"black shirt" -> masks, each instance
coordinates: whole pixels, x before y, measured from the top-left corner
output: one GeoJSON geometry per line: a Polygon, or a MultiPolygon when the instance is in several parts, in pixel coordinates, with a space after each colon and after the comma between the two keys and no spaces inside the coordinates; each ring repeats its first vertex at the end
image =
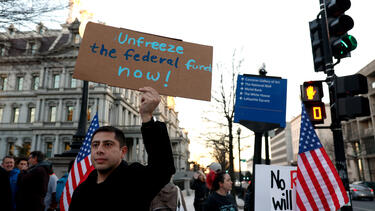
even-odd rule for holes
{"type": "Polygon", "coordinates": [[[97,185],[97,172],[94,170],[84,182],[74,191],[69,211],[98,210],[98,211],[109,210],[113,211],[120,210],[133,210],[137,211],[145,210],[149,210],[150,203],[160,190],[169,182],[171,177],[175,170],[170,142],[165,124],[161,122],[156,122],[152,121],[141,126],[142,134],[146,150],[148,154],[148,165],[144,166],[139,163],[134,163],[129,165],[124,161],[101,183],[97,185]]]}
{"type": "Polygon", "coordinates": [[[229,194],[228,194],[225,196],[223,196],[215,192],[212,192],[208,198],[206,206],[204,210],[207,211],[237,211],[237,207],[233,196],[229,194]]]}

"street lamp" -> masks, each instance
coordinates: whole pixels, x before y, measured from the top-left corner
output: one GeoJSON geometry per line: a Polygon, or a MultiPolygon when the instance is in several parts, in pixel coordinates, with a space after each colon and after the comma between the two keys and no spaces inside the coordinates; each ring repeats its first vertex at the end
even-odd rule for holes
{"type": "Polygon", "coordinates": [[[238,150],[239,156],[238,154],[239,160],[239,177],[240,185],[240,189],[242,189],[242,185],[241,170],[241,161],[240,150],[241,152],[240,147],[240,139],[241,129],[240,126],[237,130],[238,140],[238,150]]]}

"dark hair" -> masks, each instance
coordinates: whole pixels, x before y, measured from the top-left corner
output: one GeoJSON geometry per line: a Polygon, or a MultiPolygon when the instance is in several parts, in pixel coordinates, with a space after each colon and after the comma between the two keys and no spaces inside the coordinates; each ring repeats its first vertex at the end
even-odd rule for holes
{"type": "Polygon", "coordinates": [[[40,151],[34,151],[30,153],[30,157],[31,155],[33,158],[37,158],[37,161],[38,163],[43,161],[45,157],[43,153],[40,151]]]}
{"type": "Polygon", "coordinates": [[[14,156],[10,155],[5,156],[3,159],[3,163],[4,161],[4,160],[8,158],[11,159],[15,160],[14,156]]]}
{"type": "Polygon", "coordinates": [[[16,159],[15,164],[16,165],[17,165],[22,161],[27,161],[25,162],[29,161],[24,157],[20,157],[16,159]]]}
{"type": "Polygon", "coordinates": [[[122,147],[126,145],[125,142],[125,136],[123,132],[119,129],[115,127],[111,126],[101,126],[103,127],[99,127],[93,134],[92,137],[94,137],[96,133],[101,132],[111,132],[115,133],[115,138],[118,142],[119,140],[120,147],[122,147]]]}
{"type": "Polygon", "coordinates": [[[214,180],[212,184],[212,191],[216,191],[219,190],[220,186],[219,182],[224,183],[224,178],[227,173],[224,171],[220,171],[216,173],[215,176],[214,180]]]}

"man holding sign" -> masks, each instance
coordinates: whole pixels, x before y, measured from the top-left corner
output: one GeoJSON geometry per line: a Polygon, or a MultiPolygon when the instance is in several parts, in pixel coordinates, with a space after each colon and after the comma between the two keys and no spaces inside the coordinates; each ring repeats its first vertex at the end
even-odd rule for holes
{"type": "Polygon", "coordinates": [[[95,210],[149,210],[149,206],[151,201],[170,179],[175,170],[170,142],[166,126],[163,122],[154,121],[152,116],[153,112],[160,102],[160,97],[157,91],[150,87],[145,87],[138,90],[142,92],[140,109],[140,113],[142,120],[142,127],[141,129],[145,147],[148,154],[148,165],[144,166],[139,163],[133,163],[129,166],[123,159],[127,151],[124,134],[121,130],[110,126],[101,127],[95,131],[92,137],[91,148],[91,161],[94,165],[95,169],[82,184],[80,184],[74,192],[69,209],[70,211],[95,210]]]}

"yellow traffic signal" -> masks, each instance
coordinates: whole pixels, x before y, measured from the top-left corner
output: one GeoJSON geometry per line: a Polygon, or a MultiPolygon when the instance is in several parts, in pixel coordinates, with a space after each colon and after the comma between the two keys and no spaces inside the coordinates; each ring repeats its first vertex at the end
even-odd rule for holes
{"type": "Polygon", "coordinates": [[[325,106],[323,102],[322,101],[323,94],[322,85],[322,81],[310,81],[308,82],[304,82],[301,86],[301,98],[305,106],[307,114],[308,112],[310,119],[310,120],[313,125],[316,124],[323,124],[326,117],[325,106]]]}

